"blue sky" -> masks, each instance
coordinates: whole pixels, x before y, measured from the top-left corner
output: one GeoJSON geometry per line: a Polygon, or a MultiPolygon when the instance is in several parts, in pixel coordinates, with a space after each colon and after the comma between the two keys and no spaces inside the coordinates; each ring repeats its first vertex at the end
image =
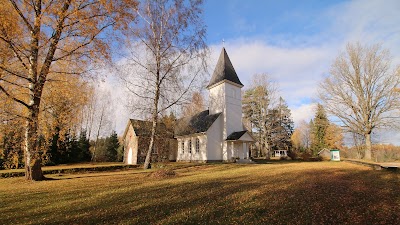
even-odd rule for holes
{"type": "MultiPolygon", "coordinates": [[[[211,64],[216,62],[224,39],[224,45],[239,76],[245,87],[250,83],[250,77],[255,73],[267,73],[279,87],[280,95],[288,102],[295,124],[299,124],[302,120],[309,121],[314,115],[314,106],[317,101],[316,94],[318,83],[328,74],[333,60],[343,51],[347,43],[359,42],[368,45],[377,43],[382,44],[383,48],[389,49],[393,58],[392,65],[400,65],[400,0],[384,0],[329,1],[325,0],[294,1],[286,0],[281,1],[239,0],[224,1],[208,0],[205,4],[205,10],[204,19],[208,29],[207,41],[212,50],[212,57],[211,64]]],[[[399,132],[390,132],[390,135],[376,134],[376,142],[389,143],[399,143],[400,137],[399,132]]]]}
{"type": "Polygon", "coordinates": [[[340,3],[342,1],[291,1],[287,0],[281,1],[271,1],[249,0],[245,1],[235,0],[228,1],[208,0],[205,4],[205,19],[208,29],[208,40],[210,44],[218,43],[223,39],[234,39],[240,37],[254,37],[268,41],[272,41],[273,36],[293,37],[301,35],[308,36],[322,31],[322,26],[324,26],[329,23],[329,19],[323,19],[326,21],[316,20],[322,12],[340,3]]]}
{"type": "MultiPolygon", "coordinates": [[[[224,45],[239,77],[244,85],[249,85],[251,76],[256,73],[267,73],[279,87],[280,94],[287,102],[292,112],[293,118],[296,124],[303,120],[309,121],[313,116],[318,84],[329,72],[330,66],[335,58],[343,51],[347,43],[353,43],[357,41],[363,44],[373,44],[380,43],[384,48],[389,49],[393,58],[392,65],[400,65],[400,0],[359,0],[349,1],[315,0],[301,1],[281,0],[277,1],[269,0],[205,0],[204,11],[204,20],[207,26],[207,42],[212,52],[210,63],[210,68],[214,68],[224,40],[224,45]]],[[[391,131],[390,138],[380,135],[377,141],[385,143],[400,139],[399,131],[395,135],[391,131]]],[[[126,120],[117,123],[117,129],[125,126],[126,120]]]]}

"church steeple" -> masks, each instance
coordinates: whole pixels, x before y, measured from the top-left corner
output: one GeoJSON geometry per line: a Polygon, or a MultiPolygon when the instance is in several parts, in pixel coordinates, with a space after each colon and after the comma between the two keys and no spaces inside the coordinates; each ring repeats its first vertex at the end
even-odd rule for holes
{"type": "Polygon", "coordinates": [[[225,49],[223,47],[216,66],[212,77],[207,87],[209,89],[213,86],[222,82],[223,81],[227,81],[231,83],[235,84],[241,87],[243,86],[238,77],[233,66],[225,49]]]}

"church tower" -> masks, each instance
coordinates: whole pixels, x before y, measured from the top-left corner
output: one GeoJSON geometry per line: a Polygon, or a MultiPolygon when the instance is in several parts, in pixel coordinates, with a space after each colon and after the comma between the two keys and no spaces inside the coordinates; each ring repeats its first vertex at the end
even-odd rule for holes
{"type": "Polygon", "coordinates": [[[242,102],[241,89],[243,85],[239,79],[224,47],[220,55],[215,69],[213,75],[207,88],[209,91],[209,113],[211,114],[222,113],[223,117],[223,122],[222,126],[223,132],[223,139],[226,140],[228,136],[234,132],[241,131],[243,130],[242,119],[242,102]]]}

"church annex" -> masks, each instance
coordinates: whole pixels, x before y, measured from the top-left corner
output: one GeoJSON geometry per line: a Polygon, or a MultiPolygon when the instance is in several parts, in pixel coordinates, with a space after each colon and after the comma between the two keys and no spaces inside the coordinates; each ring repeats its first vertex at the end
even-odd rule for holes
{"type": "Polygon", "coordinates": [[[218,161],[228,161],[249,159],[249,144],[255,140],[245,128],[242,122],[242,102],[241,89],[243,85],[240,81],[229,58],[225,48],[223,48],[220,55],[212,77],[207,87],[209,91],[209,109],[198,114],[190,118],[185,118],[179,121],[176,128],[175,133],[178,143],[177,161],[197,161],[201,162],[218,161]]]}

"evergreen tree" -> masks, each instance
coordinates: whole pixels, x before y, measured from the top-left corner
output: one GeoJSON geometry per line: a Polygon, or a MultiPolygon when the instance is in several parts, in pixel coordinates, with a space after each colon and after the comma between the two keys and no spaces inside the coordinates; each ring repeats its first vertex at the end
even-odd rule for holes
{"type": "Polygon", "coordinates": [[[85,162],[90,161],[91,157],[90,150],[90,145],[89,140],[86,135],[86,130],[82,130],[80,134],[77,145],[77,151],[78,149],[77,156],[77,161],[80,162],[85,162]]]}
{"type": "Polygon", "coordinates": [[[315,116],[313,120],[312,133],[312,137],[311,148],[313,155],[317,155],[318,152],[324,148],[328,147],[325,137],[327,129],[329,125],[329,121],[327,117],[326,112],[322,105],[318,104],[317,106],[317,110],[315,116]]]}
{"type": "Polygon", "coordinates": [[[267,123],[269,128],[268,133],[269,131],[269,144],[271,148],[275,150],[279,149],[283,149],[290,150],[292,146],[291,137],[293,133],[294,129],[294,123],[291,117],[291,112],[283,98],[281,96],[278,106],[274,109],[269,111],[267,123]]]}
{"type": "Polygon", "coordinates": [[[97,148],[96,152],[96,156],[95,160],[98,162],[108,162],[117,161],[118,151],[119,145],[120,147],[119,142],[117,134],[114,130],[109,137],[104,138],[100,138],[98,139],[96,144],[97,148]]]}
{"type": "Polygon", "coordinates": [[[120,147],[118,137],[116,131],[113,131],[110,136],[106,138],[106,151],[107,161],[117,161],[118,149],[120,147]]]}

